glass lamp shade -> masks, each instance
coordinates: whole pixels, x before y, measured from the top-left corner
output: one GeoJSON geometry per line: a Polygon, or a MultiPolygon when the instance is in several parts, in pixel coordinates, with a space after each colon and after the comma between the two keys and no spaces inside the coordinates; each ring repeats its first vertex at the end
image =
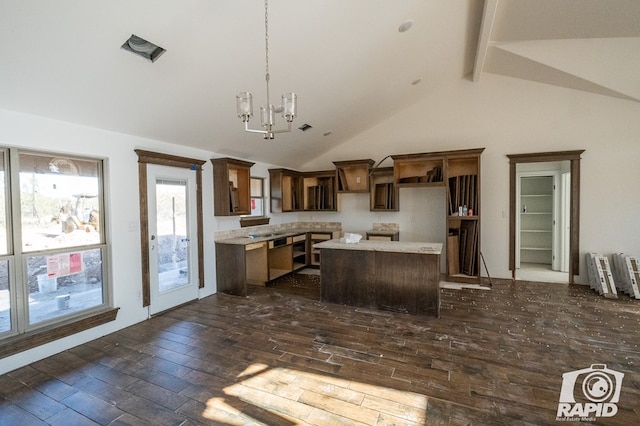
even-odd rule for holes
{"type": "Polygon", "coordinates": [[[274,106],[272,105],[267,105],[269,106],[259,108],[261,109],[261,123],[263,127],[268,128],[274,125],[275,123],[275,115],[274,106]]]}
{"type": "Polygon", "coordinates": [[[244,122],[248,121],[253,115],[253,111],[252,94],[249,92],[241,92],[236,96],[237,102],[237,113],[238,117],[242,118],[244,122]]]}
{"type": "Polygon", "coordinates": [[[288,122],[292,122],[296,116],[297,112],[297,96],[293,93],[286,93],[282,95],[282,117],[286,119],[288,122]]]}

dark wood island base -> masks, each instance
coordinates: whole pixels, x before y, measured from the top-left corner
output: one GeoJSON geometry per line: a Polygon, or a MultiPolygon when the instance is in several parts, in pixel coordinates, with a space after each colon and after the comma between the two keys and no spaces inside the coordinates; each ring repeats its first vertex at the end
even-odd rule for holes
{"type": "Polygon", "coordinates": [[[442,244],[428,243],[415,243],[391,241],[363,241],[353,244],[332,240],[314,245],[321,251],[320,273],[321,281],[321,300],[325,302],[400,312],[417,315],[439,317],[440,303],[439,281],[440,277],[440,256],[442,244]]]}

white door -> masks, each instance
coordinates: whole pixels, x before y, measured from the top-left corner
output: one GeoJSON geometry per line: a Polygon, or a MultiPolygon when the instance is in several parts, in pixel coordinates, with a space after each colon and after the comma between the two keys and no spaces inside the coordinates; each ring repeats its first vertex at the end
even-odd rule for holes
{"type": "Polygon", "coordinates": [[[147,175],[148,189],[148,208],[150,279],[150,293],[151,297],[150,314],[154,314],[198,298],[198,268],[196,220],[196,176],[194,171],[182,168],[154,165],[148,165],[147,175]]]}

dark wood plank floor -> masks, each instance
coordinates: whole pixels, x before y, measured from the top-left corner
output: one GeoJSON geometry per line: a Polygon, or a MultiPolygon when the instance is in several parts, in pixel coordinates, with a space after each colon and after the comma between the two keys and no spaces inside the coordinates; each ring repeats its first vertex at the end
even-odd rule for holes
{"type": "Polygon", "coordinates": [[[473,289],[442,290],[442,310],[440,319],[433,319],[319,303],[319,277],[296,275],[268,288],[252,288],[249,298],[215,295],[1,376],[0,381],[0,425],[132,425],[259,424],[282,425],[376,424],[477,425],[555,424],[563,373],[601,364],[625,374],[616,416],[598,419],[597,424],[640,425],[640,303],[623,295],[619,300],[603,299],[586,287],[533,283],[498,283],[489,291],[473,289]]]}

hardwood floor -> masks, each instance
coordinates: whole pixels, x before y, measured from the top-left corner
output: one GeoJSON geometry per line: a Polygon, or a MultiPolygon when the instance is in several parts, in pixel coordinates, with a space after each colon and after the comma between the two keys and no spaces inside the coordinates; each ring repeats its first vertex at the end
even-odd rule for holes
{"type": "Polygon", "coordinates": [[[442,289],[441,318],[435,319],[319,303],[319,276],[297,275],[268,288],[252,287],[249,297],[215,295],[1,376],[0,385],[0,425],[133,425],[254,424],[287,425],[373,424],[478,425],[555,424],[563,374],[599,363],[624,374],[616,415],[599,418],[597,424],[628,425],[640,423],[640,303],[623,295],[619,300],[604,299],[586,287],[533,283],[495,283],[492,290],[442,289]]]}

